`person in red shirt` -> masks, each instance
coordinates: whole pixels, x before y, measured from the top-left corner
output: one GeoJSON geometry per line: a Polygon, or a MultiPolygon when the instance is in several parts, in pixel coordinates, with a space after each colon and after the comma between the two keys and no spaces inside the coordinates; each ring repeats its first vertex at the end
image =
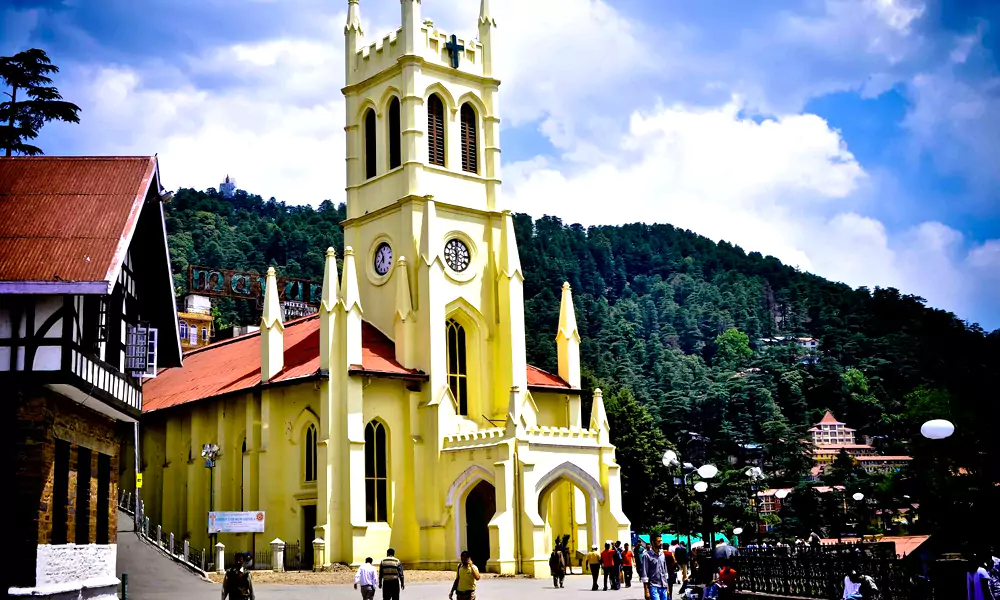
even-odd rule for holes
{"type": "Polygon", "coordinates": [[[627,542],[624,546],[622,554],[622,563],[623,575],[625,587],[631,587],[632,573],[633,573],[634,555],[627,542]]]}
{"type": "Polygon", "coordinates": [[[601,561],[603,573],[603,590],[607,592],[609,579],[610,577],[612,581],[612,590],[617,588],[615,561],[615,551],[611,549],[611,544],[606,542],[604,551],[601,554],[601,561]]]}
{"type": "Polygon", "coordinates": [[[717,575],[717,581],[720,587],[719,600],[724,600],[731,599],[736,597],[736,586],[738,578],[738,574],[736,570],[731,567],[726,559],[721,560],[721,567],[717,575]]]}

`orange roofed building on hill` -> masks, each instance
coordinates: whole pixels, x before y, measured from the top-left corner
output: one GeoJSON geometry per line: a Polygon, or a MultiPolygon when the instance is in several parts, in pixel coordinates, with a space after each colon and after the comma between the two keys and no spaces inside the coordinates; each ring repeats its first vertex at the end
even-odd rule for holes
{"type": "Polygon", "coordinates": [[[828,410],[820,421],[809,429],[812,439],[815,465],[812,471],[814,477],[820,477],[824,469],[833,462],[837,455],[843,450],[857,463],[870,473],[885,473],[899,470],[911,461],[911,457],[902,455],[879,455],[874,447],[865,439],[865,443],[858,443],[855,430],[847,427],[845,423],[839,421],[828,410]]]}
{"type": "Polygon", "coordinates": [[[578,554],[606,540],[629,540],[630,524],[621,507],[621,479],[601,394],[595,390],[589,422],[583,422],[578,331],[569,283],[561,291],[556,373],[547,373],[526,364],[523,274],[510,213],[501,194],[499,86],[492,60],[494,22],[488,2],[481,2],[477,38],[462,38],[439,29],[420,12],[433,1],[401,0],[400,26],[365,41],[358,1],[349,0],[345,27],[346,207],[343,263],[328,249],[318,315],[283,323],[274,270],[267,274],[260,332],[189,351],[183,368],[160,373],[144,399],[141,451],[147,516],[169,531],[179,532],[196,548],[207,548],[208,510],[263,512],[257,533],[220,532],[217,539],[229,551],[262,548],[276,539],[299,546],[305,566],[358,565],[392,547],[408,568],[452,569],[464,549],[483,570],[504,573],[548,574],[548,556],[559,535],[569,535],[570,550],[578,554]],[[205,443],[220,448],[214,469],[206,469],[199,456],[205,443]]]}

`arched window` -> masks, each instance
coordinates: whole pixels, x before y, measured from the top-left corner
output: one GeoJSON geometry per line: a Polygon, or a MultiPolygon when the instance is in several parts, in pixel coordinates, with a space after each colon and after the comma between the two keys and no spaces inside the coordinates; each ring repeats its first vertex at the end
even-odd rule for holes
{"type": "Polygon", "coordinates": [[[462,162],[462,170],[467,172],[478,173],[478,168],[477,153],[478,149],[477,142],[477,118],[475,110],[469,103],[465,103],[461,108],[461,140],[462,162]]]}
{"type": "Polygon", "coordinates": [[[374,420],[367,424],[365,431],[365,467],[366,499],[366,518],[368,522],[387,522],[388,505],[387,494],[387,439],[385,427],[380,421],[374,420]]]}
{"type": "Polygon", "coordinates": [[[427,107],[428,121],[428,159],[430,164],[445,166],[445,143],[444,120],[444,107],[440,97],[436,94],[432,94],[429,99],[427,107]]]}
{"type": "Polygon", "coordinates": [[[207,342],[209,339],[209,331],[207,327],[203,327],[202,330],[202,340],[207,342]]]}
{"type": "Polygon", "coordinates": [[[310,424],[305,431],[304,450],[304,480],[307,482],[315,482],[317,478],[317,430],[314,424],[310,424]]]}
{"type": "Polygon", "coordinates": [[[370,109],[365,113],[364,120],[364,143],[365,175],[366,179],[370,179],[376,175],[376,116],[374,110],[370,109]]]}
{"type": "Polygon", "coordinates": [[[460,415],[468,416],[468,388],[466,334],[464,328],[453,319],[448,319],[447,324],[447,342],[448,380],[450,389],[458,404],[460,415]]]}
{"type": "Polygon", "coordinates": [[[393,97],[390,102],[388,111],[389,115],[389,168],[393,169],[401,165],[401,134],[400,111],[400,103],[398,98],[393,97]]]}
{"type": "Polygon", "coordinates": [[[188,327],[187,323],[183,321],[179,321],[179,330],[180,338],[183,340],[188,338],[188,327]]]}

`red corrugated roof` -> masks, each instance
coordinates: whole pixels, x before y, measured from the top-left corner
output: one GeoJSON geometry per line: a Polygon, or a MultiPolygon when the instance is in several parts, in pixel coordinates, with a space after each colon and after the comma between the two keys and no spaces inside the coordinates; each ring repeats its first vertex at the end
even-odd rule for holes
{"type": "Polygon", "coordinates": [[[123,256],[119,256],[134,230],[150,183],[156,170],[156,157],[0,157],[0,280],[34,282],[105,282],[111,279],[123,256]]]}
{"type": "Polygon", "coordinates": [[[570,385],[563,380],[557,375],[548,372],[531,365],[527,365],[527,382],[529,386],[534,387],[566,389],[570,389],[570,385]]]}
{"type": "MultiPolygon", "coordinates": [[[[184,355],[184,367],[161,370],[157,377],[145,383],[143,387],[143,412],[147,413],[225,394],[247,390],[260,385],[260,332],[254,332],[232,339],[191,350],[184,355]]],[[[284,369],[270,381],[280,383],[317,374],[320,368],[319,347],[319,315],[312,315],[285,323],[284,336],[284,369]]],[[[423,378],[423,372],[405,368],[396,361],[394,343],[371,324],[362,322],[362,365],[351,365],[351,370],[392,377],[423,378]]],[[[529,365],[527,369],[528,386],[570,390],[569,385],[557,376],[529,365]]]]}

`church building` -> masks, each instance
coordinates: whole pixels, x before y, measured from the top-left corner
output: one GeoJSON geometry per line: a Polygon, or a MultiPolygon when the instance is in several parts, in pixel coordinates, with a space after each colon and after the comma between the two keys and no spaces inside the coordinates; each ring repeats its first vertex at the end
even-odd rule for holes
{"type": "Polygon", "coordinates": [[[146,516],[200,547],[208,547],[207,523],[210,504],[216,511],[263,511],[264,533],[221,533],[217,538],[230,550],[265,549],[274,538],[301,545],[305,562],[358,564],[393,547],[407,568],[453,568],[462,549],[489,572],[543,574],[555,539],[568,534],[575,563],[594,543],[629,538],[630,524],[621,507],[620,474],[599,389],[595,393],[589,422],[582,421],[579,340],[569,285],[563,285],[558,332],[558,375],[526,364],[523,281],[510,212],[503,207],[501,195],[498,96],[491,55],[496,26],[487,0],[481,0],[477,39],[463,39],[440,30],[421,15],[421,0],[401,0],[402,27],[370,42],[363,39],[358,0],[349,0],[346,30],[347,214],[342,262],[328,249],[319,314],[283,323],[273,269],[268,270],[261,331],[188,351],[182,368],[166,369],[145,387],[140,455],[146,516]],[[204,444],[219,446],[213,469],[199,458],[204,444]],[[312,556],[312,541],[323,540],[323,556],[312,556]]]}

